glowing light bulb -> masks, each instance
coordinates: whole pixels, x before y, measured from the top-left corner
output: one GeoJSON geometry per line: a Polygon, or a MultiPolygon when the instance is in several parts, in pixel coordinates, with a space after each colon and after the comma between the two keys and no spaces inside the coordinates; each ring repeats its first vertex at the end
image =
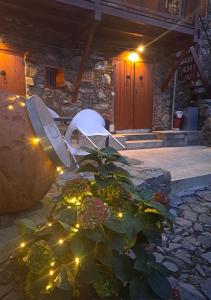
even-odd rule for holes
{"type": "Polygon", "coordinates": [[[12,105],[8,105],[8,110],[14,110],[14,106],[12,105]]]}
{"type": "Polygon", "coordinates": [[[75,257],[75,260],[74,260],[77,266],[80,262],[80,259],[77,257],[75,257]]]}
{"type": "Polygon", "coordinates": [[[145,49],[143,45],[140,45],[137,50],[141,53],[143,53],[145,49]]]}
{"type": "Polygon", "coordinates": [[[76,224],[75,226],[76,228],[80,228],[80,224],[76,224]]]}
{"type": "Polygon", "coordinates": [[[50,266],[53,267],[55,266],[55,262],[51,262],[50,266]]]}
{"type": "Polygon", "coordinates": [[[19,105],[23,107],[27,106],[26,105],[24,102],[19,102],[19,105]]]}
{"type": "Polygon", "coordinates": [[[119,212],[118,215],[119,218],[122,218],[123,217],[123,213],[121,212],[119,212]]]}
{"type": "Polygon", "coordinates": [[[48,227],[52,227],[52,223],[50,221],[48,224],[48,227]]]}
{"type": "Polygon", "coordinates": [[[21,248],[24,248],[26,245],[25,241],[24,243],[23,241],[20,245],[21,248]]]}
{"type": "Polygon", "coordinates": [[[59,173],[60,175],[64,174],[64,171],[62,169],[59,173]]]}
{"type": "Polygon", "coordinates": [[[57,172],[60,172],[62,169],[59,165],[56,169],[57,172]]]}
{"type": "Polygon", "coordinates": [[[129,61],[133,62],[137,62],[139,59],[139,55],[135,52],[131,52],[128,57],[129,61]]]}
{"type": "Polygon", "coordinates": [[[54,270],[50,270],[49,273],[50,276],[53,276],[55,272],[54,270]]]}
{"type": "Polygon", "coordinates": [[[58,243],[61,245],[65,242],[64,241],[63,239],[59,239],[58,243]]]}
{"type": "Polygon", "coordinates": [[[37,145],[40,141],[40,139],[36,137],[34,137],[31,139],[31,143],[34,145],[37,145]]]}
{"type": "Polygon", "coordinates": [[[78,232],[79,229],[77,228],[73,228],[73,232],[78,232]]]}
{"type": "Polygon", "coordinates": [[[52,288],[52,284],[48,284],[46,287],[47,292],[48,291],[52,288]]]}
{"type": "Polygon", "coordinates": [[[18,95],[16,95],[16,98],[19,99],[21,97],[18,95]]]}

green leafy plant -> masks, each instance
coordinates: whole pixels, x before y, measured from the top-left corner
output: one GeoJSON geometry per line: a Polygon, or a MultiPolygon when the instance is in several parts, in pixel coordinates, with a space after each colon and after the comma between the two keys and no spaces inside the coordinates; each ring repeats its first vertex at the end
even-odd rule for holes
{"type": "Polygon", "coordinates": [[[67,291],[70,299],[83,298],[84,292],[89,299],[95,298],[124,299],[170,299],[171,293],[171,287],[165,276],[169,276],[169,271],[161,264],[156,262],[153,252],[153,247],[162,243],[162,235],[164,223],[172,225],[173,217],[168,210],[166,199],[162,194],[155,195],[150,191],[145,190],[141,194],[136,191],[127,169],[128,162],[117,151],[112,148],[98,150],[86,150],[90,153],[81,159],[81,166],[77,173],[87,172],[92,175],[91,179],[80,178],[70,181],[63,187],[61,199],[55,204],[48,218],[44,224],[36,226],[29,220],[24,219],[19,222],[22,241],[19,248],[19,262],[25,266],[27,274],[26,285],[26,294],[32,299],[43,299],[61,291],[67,291]]]}

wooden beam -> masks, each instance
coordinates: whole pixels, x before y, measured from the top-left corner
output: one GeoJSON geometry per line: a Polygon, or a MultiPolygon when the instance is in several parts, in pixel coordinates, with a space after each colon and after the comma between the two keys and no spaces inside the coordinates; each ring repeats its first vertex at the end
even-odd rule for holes
{"type": "Polygon", "coordinates": [[[164,92],[168,87],[170,81],[173,77],[175,72],[180,65],[183,59],[188,52],[188,48],[187,48],[183,50],[175,65],[174,65],[169,74],[167,77],[167,78],[164,83],[161,87],[161,91],[164,92]]]}
{"type": "Polygon", "coordinates": [[[82,78],[83,76],[85,66],[88,60],[89,53],[91,48],[94,36],[98,22],[96,21],[95,20],[91,26],[86,43],[81,61],[79,69],[75,83],[75,89],[74,89],[72,102],[76,102],[77,100],[80,87],[82,78]]]}

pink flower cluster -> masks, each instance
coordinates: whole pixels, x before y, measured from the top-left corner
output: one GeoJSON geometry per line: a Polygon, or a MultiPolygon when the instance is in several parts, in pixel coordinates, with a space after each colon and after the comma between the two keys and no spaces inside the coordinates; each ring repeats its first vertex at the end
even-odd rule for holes
{"type": "Polygon", "coordinates": [[[106,221],[105,220],[109,217],[109,211],[107,206],[101,199],[92,197],[88,197],[84,200],[82,212],[79,215],[79,222],[83,228],[85,228],[94,229],[97,225],[102,224],[106,221]]]}

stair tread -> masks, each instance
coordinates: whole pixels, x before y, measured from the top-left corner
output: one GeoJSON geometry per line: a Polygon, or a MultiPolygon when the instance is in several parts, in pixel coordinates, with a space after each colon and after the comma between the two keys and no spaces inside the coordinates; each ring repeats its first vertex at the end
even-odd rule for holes
{"type": "Polygon", "coordinates": [[[136,140],[126,141],[126,144],[137,144],[140,143],[138,144],[151,143],[162,143],[162,140],[154,139],[150,140],[136,140]]]}

